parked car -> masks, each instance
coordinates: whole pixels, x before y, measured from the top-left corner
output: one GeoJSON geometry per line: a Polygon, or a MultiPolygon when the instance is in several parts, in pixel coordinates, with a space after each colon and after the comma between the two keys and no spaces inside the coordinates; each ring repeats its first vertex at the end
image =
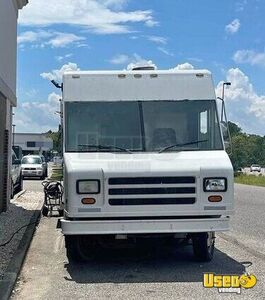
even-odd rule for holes
{"type": "Polygon", "coordinates": [[[23,187],[23,181],[21,164],[21,160],[17,158],[17,157],[14,151],[12,149],[12,158],[11,177],[11,198],[13,198],[15,193],[21,191],[23,187]]]}
{"type": "Polygon", "coordinates": [[[48,174],[48,165],[46,160],[44,156],[42,155],[40,155],[40,156],[42,160],[43,165],[45,169],[45,175],[47,178],[48,174]]]}
{"type": "Polygon", "coordinates": [[[252,166],[251,164],[250,171],[251,172],[261,172],[261,166],[254,164],[252,166]]]}
{"type": "Polygon", "coordinates": [[[47,166],[45,169],[45,164],[43,163],[42,158],[38,155],[27,155],[22,158],[22,172],[23,178],[26,177],[40,177],[43,181],[47,175],[47,166]]]}

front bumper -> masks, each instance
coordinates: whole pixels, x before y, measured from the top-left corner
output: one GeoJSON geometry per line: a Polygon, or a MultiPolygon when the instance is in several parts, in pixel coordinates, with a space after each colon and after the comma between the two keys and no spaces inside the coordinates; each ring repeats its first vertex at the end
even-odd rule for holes
{"type": "Polygon", "coordinates": [[[133,220],[71,220],[61,219],[61,225],[62,231],[64,235],[79,235],[124,234],[142,234],[165,233],[187,233],[198,232],[221,231],[225,231],[229,230],[229,217],[221,217],[219,218],[210,218],[164,219],[133,220]]]}
{"type": "Polygon", "coordinates": [[[25,177],[39,177],[43,176],[43,171],[41,170],[35,170],[37,171],[33,170],[35,171],[31,170],[22,170],[22,175],[25,177]]]}

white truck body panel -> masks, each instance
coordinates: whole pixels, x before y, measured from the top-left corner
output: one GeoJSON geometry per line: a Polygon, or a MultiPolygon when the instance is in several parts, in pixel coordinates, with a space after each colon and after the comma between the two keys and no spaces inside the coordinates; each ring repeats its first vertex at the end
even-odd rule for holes
{"type": "Polygon", "coordinates": [[[64,76],[64,94],[63,98],[65,102],[70,101],[106,101],[155,100],[211,100],[216,98],[211,73],[204,70],[198,70],[196,71],[144,71],[139,72],[133,71],[80,72],[67,72],[64,76]],[[135,74],[140,74],[142,78],[135,78],[135,74]],[[158,76],[153,78],[149,75],[155,74],[158,76]],[[119,78],[119,75],[125,75],[125,78],[119,78]]]}
{"type": "MultiPolygon", "coordinates": [[[[170,215],[174,216],[189,215],[212,215],[211,207],[215,208],[215,213],[222,214],[224,211],[230,215],[234,208],[230,200],[233,195],[233,187],[231,184],[226,192],[219,193],[224,199],[218,203],[209,203],[208,198],[209,194],[202,191],[202,179],[205,177],[228,177],[228,181],[233,181],[233,174],[227,154],[223,151],[193,151],[187,152],[157,154],[153,153],[143,154],[84,153],[65,153],[64,158],[68,184],[66,197],[72,200],[66,202],[66,206],[69,217],[97,217],[102,216],[107,217],[116,216],[153,216],[170,215]],[[117,195],[113,196],[109,195],[108,191],[111,187],[108,182],[109,178],[122,177],[154,177],[157,176],[163,177],[170,176],[192,176],[196,177],[195,183],[162,184],[154,184],[148,185],[148,188],[165,187],[196,187],[195,197],[198,198],[194,205],[165,205],[161,211],[161,206],[156,205],[146,207],[140,206],[111,206],[107,203],[109,198],[121,198],[125,196],[117,195]],[[80,202],[85,195],[76,195],[76,181],[89,178],[94,179],[98,179],[102,184],[101,193],[92,196],[96,199],[96,203],[90,208],[80,202]],[[216,171],[216,159],[221,164],[216,171]]],[[[120,185],[115,185],[115,188],[135,188],[144,187],[144,184],[139,184],[127,185],[124,184],[120,185]]],[[[126,195],[126,198],[154,198],[154,195],[126,195]]],[[[169,196],[184,197],[188,197],[188,194],[172,194],[169,196]]],[[[156,198],[168,197],[168,194],[156,194],[156,198]]]]}
{"type": "MultiPolygon", "coordinates": [[[[214,150],[210,151],[188,151],[156,153],[152,152],[138,153],[115,152],[79,153],[64,152],[65,217],[61,222],[64,235],[93,234],[112,234],[184,232],[199,232],[229,230],[229,218],[233,213],[234,209],[233,170],[230,160],[225,150],[214,150]],[[126,184],[115,185],[115,188],[125,189],[132,188],[138,189],[145,188],[184,188],[183,193],[170,194],[169,196],[184,199],[192,197],[195,203],[172,205],[110,205],[110,199],[123,199],[125,195],[114,195],[109,192],[113,187],[109,179],[116,178],[141,178],[145,177],[185,177],[194,178],[194,182],[186,183],[126,184]],[[228,183],[226,192],[203,192],[203,178],[226,178],[228,183]],[[77,180],[88,180],[100,180],[100,193],[91,195],[83,195],[77,194],[77,180]],[[96,201],[95,205],[85,205],[80,201],[85,197],[93,197],[96,201]],[[208,202],[208,196],[217,194],[222,196],[222,202],[208,202]],[[190,188],[194,191],[185,193],[185,188],[190,188]]],[[[64,74],[63,103],[72,102],[122,101],[191,100],[216,100],[215,89],[210,72],[203,70],[181,71],[158,71],[113,71],[91,72],[68,72],[64,74]]],[[[130,195],[126,194],[126,199],[140,199],[144,200],[153,198],[166,199],[169,195],[165,193],[146,194],[142,193],[130,195]]]]}

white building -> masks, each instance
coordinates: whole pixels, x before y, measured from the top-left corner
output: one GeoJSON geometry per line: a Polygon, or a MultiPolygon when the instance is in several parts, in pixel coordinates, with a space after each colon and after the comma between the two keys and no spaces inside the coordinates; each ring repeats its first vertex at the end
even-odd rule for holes
{"type": "Polygon", "coordinates": [[[15,137],[14,144],[16,146],[20,146],[22,149],[23,155],[32,154],[45,154],[53,149],[53,140],[50,138],[45,135],[47,134],[29,133],[15,133],[15,137]]]}
{"type": "Polygon", "coordinates": [[[12,119],[12,108],[17,105],[16,92],[16,68],[17,46],[17,25],[18,11],[24,7],[28,2],[28,0],[0,0],[0,212],[6,210],[8,205],[10,192],[10,185],[11,145],[12,119]]]}

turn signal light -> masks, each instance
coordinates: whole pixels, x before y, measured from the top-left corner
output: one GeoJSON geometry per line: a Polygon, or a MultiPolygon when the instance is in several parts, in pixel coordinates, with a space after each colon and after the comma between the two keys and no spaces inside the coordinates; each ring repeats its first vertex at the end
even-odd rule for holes
{"type": "Polygon", "coordinates": [[[93,198],[84,198],[81,200],[82,204],[89,205],[95,204],[96,200],[93,198]]]}
{"type": "Polygon", "coordinates": [[[213,195],[215,196],[210,196],[208,197],[208,201],[213,202],[218,202],[222,201],[222,196],[218,195],[213,195]]]}

